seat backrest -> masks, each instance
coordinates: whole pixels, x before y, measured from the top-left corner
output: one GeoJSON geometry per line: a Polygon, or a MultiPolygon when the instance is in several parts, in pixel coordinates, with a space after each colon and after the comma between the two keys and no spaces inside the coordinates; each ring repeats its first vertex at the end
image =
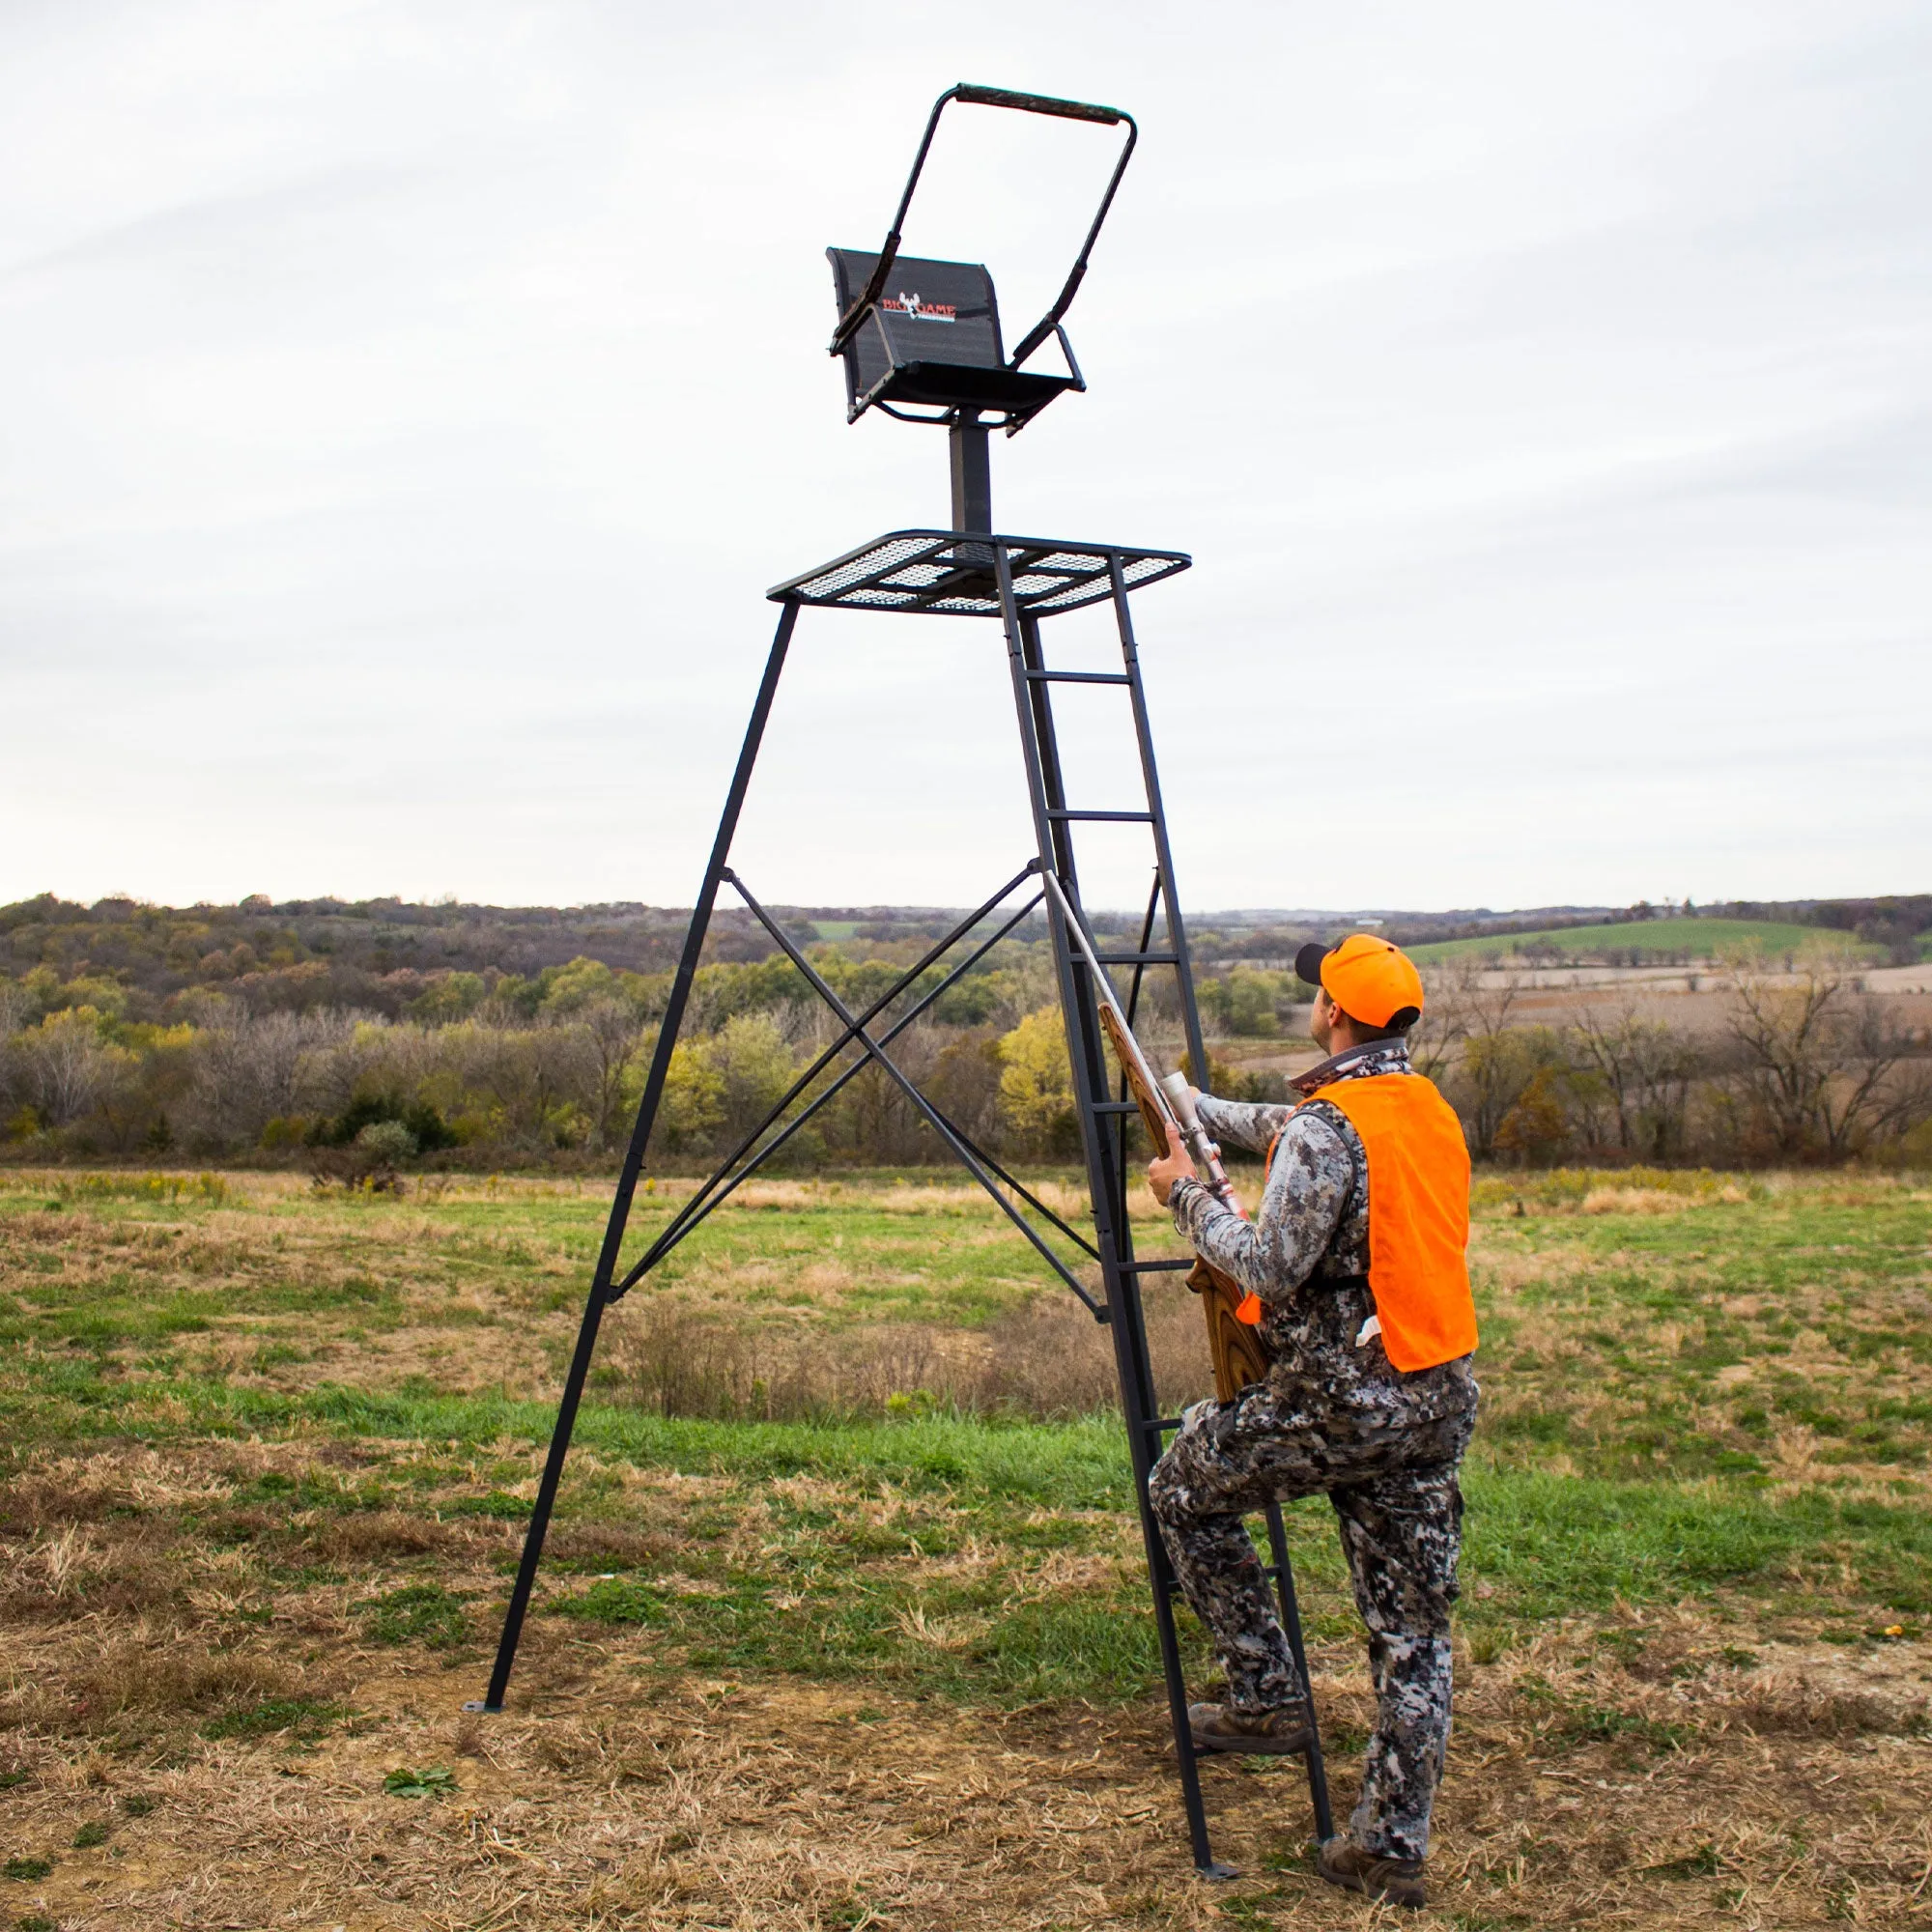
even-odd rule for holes
{"type": "MultiPolygon", "coordinates": [[[[891,350],[891,367],[924,361],[980,368],[1002,368],[1004,359],[993,279],[984,266],[900,256],[895,258],[879,305],[891,350]]],[[[856,393],[864,394],[888,369],[887,348],[876,323],[868,318],[859,326],[844,350],[856,393]]],[[[838,312],[842,316],[867,286],[878,260],[878,253],[836,248],[827,251],[834,272],[838,312]]]]}

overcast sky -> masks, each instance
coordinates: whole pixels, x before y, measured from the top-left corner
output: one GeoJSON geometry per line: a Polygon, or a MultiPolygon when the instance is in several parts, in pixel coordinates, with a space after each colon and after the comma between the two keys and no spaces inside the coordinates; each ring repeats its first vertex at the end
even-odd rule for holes
{"type": "MultiPolygon", "coordinates": [[[[1360,5],[734,5],[0,1],[0,895],[227,899],[248,893],[689,904],[775,617],[765,587],[893,527],[946,521],[944,437],[876,417],[845,427],[825,244],[877,246],[930,99],[957,78],[1117,102],[1140,117],[1143,141],[1068,325],[1091,385],[994,450],[997,528],[1185,548],[1196,567],[1136,604],[1183,894],[1194,905],[1435,906],[1911,891],[1932,887],[1932,9],[1855,0],[1360,5]]],[[[969,902],[1027,856],[1027,824],[1002,643],[992,623],[807,612],[737,853],[761,896],[788,902],[969,902]]],[[[1113,149],[1106,129],[952,108],[907,249],[989,262],[1014,336],[1065,269],[1113,149]]],[[[1101,690],[1065,698],[1082,803],[1131,804],[1131,745],[1101,690]]],[[[1090,900],[1138,899],[1147,858],[1118,838],[1088,862],[1090,900]]],[[[1063,661],[1101,663],[1100,628],[1070,617],[1046,632],[1063,661]]]]}

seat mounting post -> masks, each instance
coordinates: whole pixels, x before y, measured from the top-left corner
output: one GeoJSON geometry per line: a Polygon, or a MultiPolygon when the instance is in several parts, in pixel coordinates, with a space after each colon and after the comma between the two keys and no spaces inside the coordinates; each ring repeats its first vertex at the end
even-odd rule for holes
{"type": "Polygon", "coordinates": [[[949,436],[951,466],[952,527],[961,533],[991,534],[989,425],[980,420],[977,411],[957,412],[950,421],[949,436]]]}

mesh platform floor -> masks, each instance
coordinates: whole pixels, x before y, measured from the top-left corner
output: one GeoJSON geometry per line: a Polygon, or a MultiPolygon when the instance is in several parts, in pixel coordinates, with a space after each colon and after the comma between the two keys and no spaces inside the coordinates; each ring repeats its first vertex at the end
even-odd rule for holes
{"type": "Polygon", "coordinates": [[[864,609],[996,617],[1001,614],[994,554],[1005,553],[1019,611],[1038,616],[1073,610],[1111,596],[1110,559],[1118,556],[1125,588],[1132,590],[1187,569],[1192,561],[1185,554],[995,535],[963,535],[957,531],[905,530],[891,532],[833,561],[772,587],[768,598],[825,608],[864,609]]]}

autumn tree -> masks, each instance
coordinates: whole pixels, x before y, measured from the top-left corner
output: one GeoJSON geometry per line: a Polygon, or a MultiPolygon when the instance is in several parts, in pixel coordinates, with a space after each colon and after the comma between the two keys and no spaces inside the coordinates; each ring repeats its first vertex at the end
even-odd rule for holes
{"type": "Polygon", "coordinates": [[[1000,1114],[1016,1147],[1030,1153],[1065,1156],[1077,1148],[1079,1131],[1063,1019],[1058,1008],[1048,1006],[1029,1014],[1000,1039],[1000,1114]]]}
{"type": "Polygon", "coordinates": [[[1913,1045],[1910,1035],[1870,996],[1857,991],[1836,976],[1812,970],[1788,985],[1744,971],[1732,979],[1733,1007],[1728,1029],[1738,1062],[1733,1078],[1760,1133],[1779,1156],[1841,1158],[1859,1150],[1876,1131],[1896,1123],[1917,1105],[1917,1084],[1896,1077],[1913,1045]]]}

